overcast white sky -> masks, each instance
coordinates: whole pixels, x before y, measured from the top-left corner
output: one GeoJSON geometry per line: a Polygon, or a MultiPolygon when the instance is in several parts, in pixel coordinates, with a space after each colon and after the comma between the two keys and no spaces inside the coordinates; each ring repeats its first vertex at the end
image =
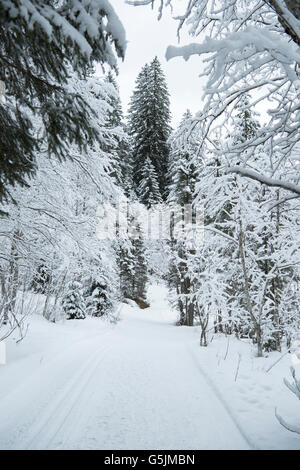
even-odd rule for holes
{"type": "MultiPolygon", "coordinates": [[[[125,4],[125,0],[110,0],[125,28],[128,43],[126,56],[124,62],[119,61],[119,73],[118,80],[124,113],[126,113],[128,104],[135,85],[135,80],[140,70],[145,63],[150,61],[157,55],[162,65],[166,78],[170,94],[171,109],[174,126],[178,124],[187,107],[194,113],[201,109],[201,98],[203,93],[201,86],[202,81],[198,76],[201,71],[200,59],[194,55],[187,63],[181,58],[175,58],[167,62],[165,58],[165,52],[168,45],[177,45],[177,39],[176,33],[177,23],[171,16],[170,10],[165,10],[161,20],[157,21],[157,10],[152,10],[150,6],[135,7],[125,4]]],[[[181,44],[186,44],[194,41],[186,33],[182,35],[181,44]]],[[[178,0],[179,4],[186,5],[186,0],[178,0]]]]}

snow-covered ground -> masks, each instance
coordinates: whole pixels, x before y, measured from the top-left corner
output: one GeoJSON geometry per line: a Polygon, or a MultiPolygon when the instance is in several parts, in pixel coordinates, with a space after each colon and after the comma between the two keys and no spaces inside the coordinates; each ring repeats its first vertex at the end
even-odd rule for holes
{"type": "Polygon", "coordinates": [[[25,339],[16,345],[11,338],[7,342],[7,365],[0,367],[0,449],[281,449],[300,449],[300,437],[283,429],[275,418],[275,407],[289,421],[296,423],[300,421],[300,403],[282,384],[282,378],[289,375],[290,355],[285,356],[268,374],[266,370],[278,357],[275,353],[264,359],[255,358],[250,346],[233,338],[214,337],[208,348],[198,347],[198,328],[174,327],[176,315],[167,304],[165,287],[154,285],[149,290],[150,308],[145,310],[126,304],[121,306],[121,321],[114,325],[95,318],[53,324],[34,314],[30,319],[30,329],[25,339]],[[240,366],[236,376],[240,353],[240,366]]]}

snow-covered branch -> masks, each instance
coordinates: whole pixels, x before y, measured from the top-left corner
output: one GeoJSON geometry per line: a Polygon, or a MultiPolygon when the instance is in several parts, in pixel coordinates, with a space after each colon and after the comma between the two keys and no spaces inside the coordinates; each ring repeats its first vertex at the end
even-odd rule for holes
{"type": "Polygon", "coordinates": [[[233,166],[226,169],[228,172],[240,174],[241,175],[254,180],[271,187],[276,187],[284,189],[294,193],[300,196],[300,186],[290,182],[284,181],[277,179],[270,178],[259,173],[253,170],[239,166],[233,166]]]}

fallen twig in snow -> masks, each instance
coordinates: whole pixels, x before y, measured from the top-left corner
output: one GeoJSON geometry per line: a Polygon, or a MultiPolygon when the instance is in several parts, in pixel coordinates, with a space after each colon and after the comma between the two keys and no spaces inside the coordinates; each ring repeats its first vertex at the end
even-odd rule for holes
{"type": "Polygon", "coordinates": [[[230,336],[228,336],[227,345],[226,352],[224,358],[224,360],[226,360],[228,353],[229,348],[229,344],[230,336]]]}
{"type": "Polygon", "coordinates": [[[241,355],[239,352],[238,355],[239,356],[237,368],[235,376],[235,382],[236,382],[238,375],[240,365],[241,359],[241,355]]]}
{"type": "Polygon", "coordinates": [[[275,361],[266,371],[267,374],[281,359],[289,353],[289,351],[288,351],[286,352],[280,356],[280,358],[275,361]]]}

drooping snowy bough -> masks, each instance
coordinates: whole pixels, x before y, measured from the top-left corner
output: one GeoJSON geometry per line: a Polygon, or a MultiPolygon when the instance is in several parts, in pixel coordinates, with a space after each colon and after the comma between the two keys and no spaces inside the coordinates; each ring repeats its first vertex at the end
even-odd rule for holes
{"type": "Polygon", "coordinates": [[[117,15],[108,0],[63,0],[55,2],[51,0],[0,0],[0,41],[1,45],[0,58],[0,131],[1,153],[0,182],[0,200],[9,199],[10,185],[19,184],[26,185],[26,176],[34,174],[38,166],[36,159],[36,153],[46,141],[48,153],[61,159],[67,157],[69,146],[75,144],[81,149],[87,150],[87,144],[99,139],[97,128],[91,125],[89,118],[91,111],[89,104],[83,101],[80,95],[67,89],[68,76],[75,71],[81,79],[92,69],[95,62],[116,68],[117,56],[124,57],[126,47],[125,32],[117,15]],[[40,117],[39,130],[35,127],[34,116],[40,117]]]}
{"type": "MultiPolygon", "coordinates": [[[[291,370],[291,375],[293,379],[293,382],[290,382],[286,379],[284,379],[284,382],[288,389],[300,400],[300,381],[296,376],[295,368],[291,366],[290,372],[291,370]]],[[[288,423],[282,416],[278,414],[278,413],[276,409],[275,413],[278,420],[283,427],[290,431],[300,435],[300,426],[288,423]]]]}

